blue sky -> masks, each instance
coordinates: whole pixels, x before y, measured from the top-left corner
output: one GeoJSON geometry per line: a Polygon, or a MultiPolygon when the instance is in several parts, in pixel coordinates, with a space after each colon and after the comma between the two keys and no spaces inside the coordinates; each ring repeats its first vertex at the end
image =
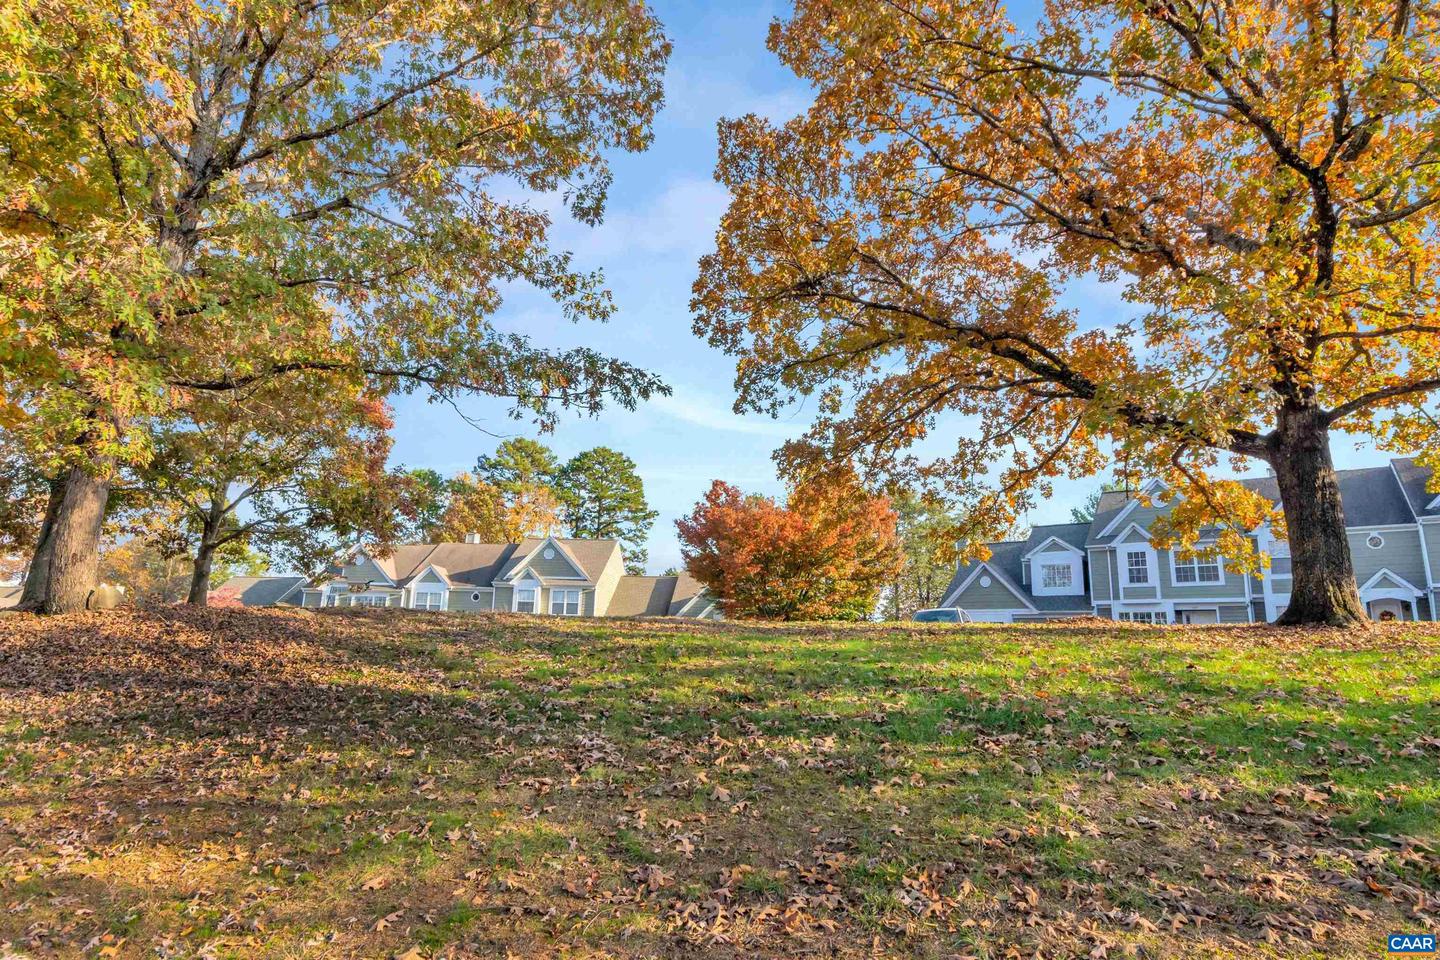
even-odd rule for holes
{"type": "MultiPolygon", "coordinates": [[[[544,440],[564,459],[586,448],[605,444],[627,453],[636,462],[652,507],[660,511],[649,543],[652,573],[680,562],[673,521],[690,510],[714,479],[723,479],[759,493],[782,493],[770,454],[785,438],[803,433],[812,411],[801,406],[780,420],[733,415],[733,361],[692,336],[688,304],[698,258],[709,249],[728,195],[712,178],[716,153],[715,120],[754,111],[780,121],[801,111],[809,101],[808,91],[764,46],[769,23],[787,10],[783,3],[663,1],[653,4],[675,46],[666,75],[666,107],[656,120],[654,145],[644,155],[617,154],[613,159],[615,180],[603,224],[592,229],[569,221],[552,198],[537,198],[536,205],[555,211],[555,246],[573,251],[578,268],[603,270],[618,308],[606,325],[566,323],[549,300],[524,289],[512,290],[495,322],[503,329],[530,333],[539,343],[558,346],[589,345],[660,374],[675,391],[672,397],[652,401],[634,413],[613,409],[594,419],[567,418],[544,440]]],[[[394,461],[413,467],[430,467],[449,475],[469,468],[505,436],[536,436],[532,426],[506,418],[503,403],[477,398],[460,403],[467,417],[478,420],[490,433],[477,430],[451,408],[415,396],[397,398],[394,461]]],[[[1091,323],[1114,324],[1128,311],[1115,290],[1094,284],[1072,288],[1067,298],[1091,323]]],[[[1032,523],[1068,521],[1070,506],[1099,484],[1098,480],[1058,483],[1055,497],[1027,518],[1032,523]]],[[[1380,461],[1337,436],[1334,453],[1340,467],[1380,461]]],[[[942,421],[932,441],[939,450],[967,425],[942,421]]]]}

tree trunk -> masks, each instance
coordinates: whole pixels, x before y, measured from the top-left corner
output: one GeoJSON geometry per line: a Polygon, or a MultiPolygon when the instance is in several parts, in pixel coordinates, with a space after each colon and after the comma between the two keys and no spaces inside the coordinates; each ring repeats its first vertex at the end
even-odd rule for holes
{"type": "Polygon", "coordinates": [[[1286,406],[1280,412],[1272,461],[1280,491],[1288,531],[1293,573],[1289,605],[1277,622],[1286,625],[1352,626],[1369,623],[1356,584],[1338,483],[1330,451],[1328,426],[1318,408],[1286,406]]]}
{"type": "Polygon", "coordinates": [[[103,472],[99,477],[83,466],[71,467],[65,481],[65,490],[54,519],[51,535],[53,542],[48,568],[48,582],[41,610],[46,614],[76,612],[86,609],[98,577],[100,538],[111,482],[100,477],[108,474],[108,463],[98,463],[103,472]]]}
{"type": "Polygon", "coordinates": [[[196,555],[188,594],[187,603],[191,605],[206,606],[208,602],[209,583],[217,544],[210,541],[207,530],[203,535],[196,555]]]}
{"type": "Polygon", "coordinates": [[[65,494],[67,474],[62,474],[51,479],[46,511],[25,580],[21,598],[17,606],[21,610],[38,611],[43,607],[48,592],[50,564],[54,543],[54,527],[65,494]]]}

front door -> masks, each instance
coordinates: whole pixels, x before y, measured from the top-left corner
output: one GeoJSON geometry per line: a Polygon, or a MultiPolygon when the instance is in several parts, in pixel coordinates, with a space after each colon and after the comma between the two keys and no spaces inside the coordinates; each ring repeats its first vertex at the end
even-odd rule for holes
{"type": "Polygon", "coordinates": [[[1402,600],[1387,598],[1370,601],[1369,607],[1370,615],[1373,620],[1382,621],[1392,621],[1405,619],[1402,600]]]}

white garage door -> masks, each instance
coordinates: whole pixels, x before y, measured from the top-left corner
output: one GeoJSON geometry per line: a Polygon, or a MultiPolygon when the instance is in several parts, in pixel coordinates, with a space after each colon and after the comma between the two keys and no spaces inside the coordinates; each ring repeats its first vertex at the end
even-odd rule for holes
{"type": "Polygon", "coordinates": [[[1188,611],[1177,611],[1177,618],[1181,623],[1190,624],[1218,624],[1218,613],[1214,610],[1190,610],[1188,611]]]}

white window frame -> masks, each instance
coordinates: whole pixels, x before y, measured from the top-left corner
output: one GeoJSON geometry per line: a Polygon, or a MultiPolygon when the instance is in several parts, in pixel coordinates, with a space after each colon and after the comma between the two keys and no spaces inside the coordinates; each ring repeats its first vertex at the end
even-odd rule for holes
{"type": "Polygon", "coordinates": [[[560,616],[580,616],[582,600],[582,591],[577,588],[552,588],[550,592],[550,614],[560,616]]]}
{"type": "Polygon", "coordinates": [[[434,610],[443,611],[448,607],[448,598],[446,589],[416,589],[412,591],[411,608],[421,610],[434,610]]]}
{"type": "Polygon", "coordinates": [[[1143,623],[1149,625],[1168,625],[1168,611],[1162,610],[1155,611],[1122,611],[1117,614],[1117,620],[1125,622],[1143,623]]]}
{"type": "Polygon", "coordinates": [[[1067,590],[1073,588],[1074,580],[1074,569],[1072,564],[1067,562],[1063,563],[1044,562],[1040,564],[1041,576],[1037,585],[1047,590],[1067,590]],[[1059,575],[1063,573],[1063,578],[1059,575]]]}
{"type": "Polygon", "coordinates": [[[1156,585],[1154,569],[1154,551],[1145,546],[1123,546],[1120,550],[1123,561],[1120,566],[1123,587],[1144,587],[1156,585]],[[1133,579],[1132,574],[1134,569],[1130,563],[1130,558],[1137,555],[1144,557],[1145,580],[1139,581],[1133,579]]]}
{"type": "Polygon", "coordinates": [[[1368,533],[1365,538],[1365,544],[1369,549],[1376,550],[1383,549],[1386,542],[1384,536],[1378,532],[1373,531],[1368,533]],[[1379,542],[1372,543],[1372,539],[1379,542]]]}
{"type": "Polygon", "coordinates": [[[1182,587],[1223,585],[1225,581],[1223,559],[1217,555],[1207,558],[1198,556],[1187,559],[1177,558],[1177,551],[1171,550],[1170,555],[1171,581],[1172,585],[1182,587]],[[1216,579],[1201,579],[1200,574],[1201,567],[1214,567],[1216,571],[1216,579]],[[1180,580],[1181,568],[1194,570],[1195,580],[1180,580]]]}
{"type": "Polygon", "coordinates": [[[538,603],[540,590],[539,586],[517,586],[514,589],[512,600],[512,608],[513,612],[535,613],[538,603]],[[521,603],[529,603],[529,610],[521,610],[521,603]],[[521,595],[525,593],[531,594],[528,600],[522,600],[521,595]]]}

